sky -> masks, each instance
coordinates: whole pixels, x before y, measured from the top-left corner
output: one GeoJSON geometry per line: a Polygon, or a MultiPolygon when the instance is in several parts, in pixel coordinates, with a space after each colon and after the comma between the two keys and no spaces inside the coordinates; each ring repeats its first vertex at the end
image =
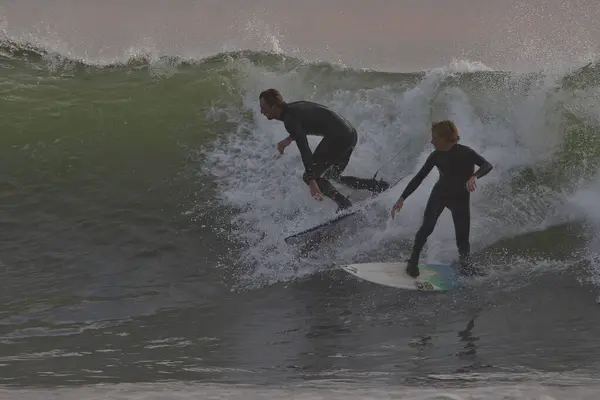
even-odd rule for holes
{"type": "Polygon", "coordinates": [[[0,0],[0,34],[19,40],[30,40],[68,55],[93,61],[113,61],[142,50],[161,55],[167,54],[195,58],[210,56],[224,50],[248,49],[278,51],[308,59],[336,62],[355,67],[407,72],[444,66],[455,60],[480,62],[494,69],[515,70],[534,70],[558,64],[580,64],[593,60],[600,51],[600,8],[595,0],[317,0],[22,0],[0,0]]]}

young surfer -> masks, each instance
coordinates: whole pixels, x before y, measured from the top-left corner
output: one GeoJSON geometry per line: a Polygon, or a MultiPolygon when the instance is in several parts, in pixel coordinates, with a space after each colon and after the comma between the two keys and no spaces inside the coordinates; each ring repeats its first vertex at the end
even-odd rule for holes
{"type": "Polygon", "coordinates": [[[470,255],[470,193],[476,189],[476,180],[488,174],[492,169],[492,165],[474,150],[467,146],[458,144],[459,139],[458,130],[453,121],[445,120],[432,124],[431,132],[432,136],[431,142],[435,148],[422,167],[409,183],[391,210],[392,219],[398,210],[402,208],[404,202],[418,187],[435,165],[439,172],[439,179],[434,186],[429,197],[425,210],[422,224],[415,237],[411,255],[408,261],[406,269],[407,274],[416,278],[419,274],[418,265],[420,254],[428,238],[434,230],[437,221],[443,210],[447,208],[451,211],[455,229],[456,240],[459,256],[460,272],[465,275],[473,275],[475,272],[469,259],[470,255]],[[479,167],[475,173],[474,169],[475,164],[479,167]]]}

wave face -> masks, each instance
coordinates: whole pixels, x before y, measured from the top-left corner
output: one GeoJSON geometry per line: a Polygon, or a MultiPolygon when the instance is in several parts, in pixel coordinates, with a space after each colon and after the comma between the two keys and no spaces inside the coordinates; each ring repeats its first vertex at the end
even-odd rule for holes
{"type": "MultiPolygon", "coordinates": [[[[398,222],[381,222],[393,202],[430,152],[428,127],[432,120],[451,117],[459,126],[462,143],[476,148],[495,165],[494,172],[480,181],[479,191],[473,196],[473,245],[479,248],[564,223],[582,223],[595,227],[594,193],[598,177],[598,67],[593,65],[566,73],[515,74],[490,70],[483,65],[463,62],[425,72],[389,73],[342,68],[326,63],[313,63],[275,53],[243,51],[216,55],[207,59],[185,60],[174,57],[154,58],[142,55],[117,64],[91,65],[31,46],[5,41],[0,49],[5,107],[10,110],[5,119],[6,168],[34,172],[43,158],[45,172],[65,168],[66,158],[77,159],[78,167],[59,180],[68,187],[76,187],[76,180],[94,173],[95,185],[114,185],[114,176],[127,183],[125,188],[112,187],[116,196],[132,182],[140,182],[139,170],[122,170],[124,164],[151,158],[158,162],[144,166],[146,179],[171,173],[164,168],[179,162],[200,162],[200,184],[215,183],[210,204],[236,211],[224,223],[237,247],[236,268],[253,270],[252,276],[268,283],[283,277],[297,277],[299,265],[306,266],[307,258],[299,260],[282,241],[282,237],[317,224],[332,215],[332,202],[313,203],[300,179],[302,167],[297,150],[292,145],[281,159],[275,158],[275,143],[286,135],[281,124],[267,121],[258,113],[257,94],[266,87],[278,87],[288,100],[306,99],[324,103],[346,116],[359,130],[359,143],[346,172],[368,177],[381,168],[377,175],[398,184],[375,202],[369,224],[358,233],[307,257],[316,266],[374,253],[395,257],[405,253],[385,254],[385,248],[398,240],[410,241],[421,220],[423,208],[436,174],[432,173],[407,204],[398,222]],[[23,154],[25,146],[32,156],[24,163],[23,154]]],[[[454,250],[452,225],[449,216],[443,216],[427,247],[429,260],[450,256],[454,250]]]]}

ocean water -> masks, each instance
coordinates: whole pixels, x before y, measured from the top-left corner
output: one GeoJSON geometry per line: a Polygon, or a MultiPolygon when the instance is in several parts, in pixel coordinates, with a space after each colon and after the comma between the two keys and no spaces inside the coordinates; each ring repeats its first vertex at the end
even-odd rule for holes
{"type": "MultiPolygon", "coordinates": [[[[0,47],[0,108],[3,114],[0,141],[0,280],[0,398],[39,399],[295,398],[510,399],[597,399],[599,335],[600,198],[600,66],[549,69],[535,73],[496,72],[480,63],[465,60],[425,71],[398,73],[361,70],[298,58],[280,52],[234,51],[199,59],[139,56],[108,64],[86,62],[38,45],[5,39],[0,47]],[[428,139],[431,120],[451,117],[460,129],[461,143],[474,147],[495,166],[472,195],[472,247],[477,264],[490,273],[457,291],[434,294],[400,291],[359,281],[339,270],[335,265],[369,260],[386,261],[406,259],[437,172],[433,171],[393,221],[388,218],[390,208],[432,149],[428,139]],[[347,170],[349,174],[380,177],[398,184],[372,201],[364,220],[347,234],[312,249],[287,245],[282,238],[330,218],[336,210],[333,202],[314,202],[301,179],[303,165],[294,145],[278,158],[275,144],[287,135],[282,124],[264,119],[259,111],[257,95],[268,86],[280,89],[287,100],[304,99],[324,103],[347,117],[359,131],[359,142],[347,170]]],[[[457,256],[450,213],[443,214],[424,251],[423,261],[450,262],[457,256]]],[[[359,202],[367,194],[340,189],[359,202]]]]}

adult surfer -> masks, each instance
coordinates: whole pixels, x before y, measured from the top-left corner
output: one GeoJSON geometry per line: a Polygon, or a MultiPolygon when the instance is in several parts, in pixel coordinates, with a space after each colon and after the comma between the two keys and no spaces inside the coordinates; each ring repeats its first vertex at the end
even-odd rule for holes
{"type": "Polygon", "coordinates": [[[341,175],[348,163],[357,142],[357,131],[346,119],[323,105],[307,101],[285,102],[280,92],[275,89],[268,89],[260,93],[259,98],[261,113],[269,120],[275,119],[283,122],[289,136],[278,143],[277,148],[282,155],[285,148],[295,141],[300,152],[305,171],[303,175],[304,182],[309,186],[311,196],[322,202],[323,195],[333,200],[338,206],[338,211],[351,207],[351,201],[340,193],[327,179],[331,179],[355,189],[365,189],[375,193],[379,193],[388,189],[389,185],[386,181],[341,175]],[[308,143],[307,135],[314,135],[323,137],[313,153],[308,143]]]}
{"type": "Polygon", "coordinates": [[[431,142],[435,148],[422,167],[409,183],[391,210],[391,215],[393,219],[396,211],[402,208],[404,202],[418,187],[434,166],[439,170],[439,177],[430,194],[425,210],[422,224],[415,237],[411,255],[406,266],[406,273],[413,277],[419,276],[418,264],[421,251],[433,230],[442,211],[447,208],[451,211],[455,229],[456,241],[459,254],[460,273],[464,275],[472,275],[476,272],[470,261],[470,193],[476,189],[476,180],[488,174],[493,168],[491,164],[470,147],[458,144],[459,138],[457,126],[451,121],[445,120],[432,124],[431,132],[432,136],[431,142]],[[480,166],[474,173],[474,165],[480,166]]]}

